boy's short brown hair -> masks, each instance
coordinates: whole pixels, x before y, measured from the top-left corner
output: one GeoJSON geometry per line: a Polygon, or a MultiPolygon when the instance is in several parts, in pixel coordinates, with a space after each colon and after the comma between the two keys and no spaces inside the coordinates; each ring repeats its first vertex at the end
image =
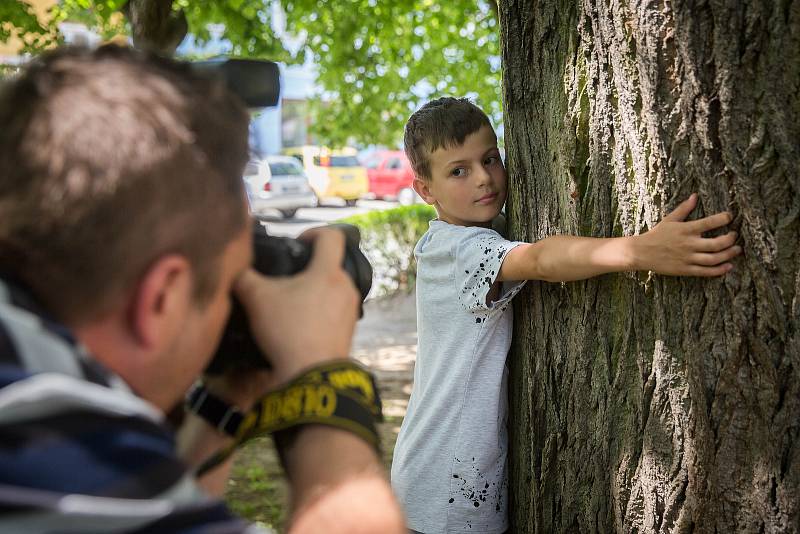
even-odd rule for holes
{"type": "Polygon", "coordinates": [[[220,258],[225,247],[245,226],[242,170],[248,158],[248,114],[241,102],[220,83],[194,74],[189,66],[110,44],[99,49],[63,48],[37,58],[0,91],[0,253],[0,272],[20,280],[59,319],[73,323],[92,319],[111,309],[159,256],[173,252],[188,258],[195,272],[195,299],[201,303],[212,295],[218,284],[220,258]]]}
{"type": "Polygon", "coordinates": [[[431,180],[430,155],[439,148],[451,148],[462,144],[467,136],[477,131],[483,126],[492,127],[488,116],[477,106],[466,98],[442,97],[426,103],[410,117],[405,127],[404,138],[404,148],[416,177],[425,180],[431,180]]]}

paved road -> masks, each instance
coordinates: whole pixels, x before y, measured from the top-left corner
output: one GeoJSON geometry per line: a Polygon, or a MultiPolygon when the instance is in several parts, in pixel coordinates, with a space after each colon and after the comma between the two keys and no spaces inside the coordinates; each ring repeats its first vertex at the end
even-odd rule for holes
{"type": "Polygon", "coordinates": [[[364,213],[375,210],[382,210],[397,207],[399,203],[375,200],[359,200],[355,207],[346,207],[342,201],[341,206],[330,204],[323,207],[299,209],[294,218],[288,219],[282,219],[277,212],[274,217],[264,216],[260,218],[270,235],[296,237],[304,231],[312,227],[321,226],[352,215],[364,213]]]}

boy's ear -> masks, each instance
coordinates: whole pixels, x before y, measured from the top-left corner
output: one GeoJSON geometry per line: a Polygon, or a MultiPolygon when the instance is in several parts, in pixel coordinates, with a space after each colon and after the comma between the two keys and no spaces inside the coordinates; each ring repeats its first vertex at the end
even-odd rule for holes
{"type": "Polygon", "coordinates": [[[412,186],[417,193],[427,204],[432,205],[436,202],[436,200],[431,193],[428,181],[415,177],[413,181],[412,186]]]}

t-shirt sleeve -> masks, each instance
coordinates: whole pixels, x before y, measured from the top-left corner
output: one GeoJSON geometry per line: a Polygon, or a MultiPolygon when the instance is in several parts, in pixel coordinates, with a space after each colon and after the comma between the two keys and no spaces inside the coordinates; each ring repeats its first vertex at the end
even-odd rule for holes
{"type": "Polygon", "coordinates": [[[454,278],[461,305],[466,309],[473,312],[492,311],[512,298],[523,286],[525,281],[510,282],[502,284],[500,295],[492,302],[487,305],[487,296],[498,275],[502,264],[508,252],[517,246],[524,243],[506,240],[494,230],[481,228],[470,234],[459,242],[455,250],[455,274],[454,278]]]}

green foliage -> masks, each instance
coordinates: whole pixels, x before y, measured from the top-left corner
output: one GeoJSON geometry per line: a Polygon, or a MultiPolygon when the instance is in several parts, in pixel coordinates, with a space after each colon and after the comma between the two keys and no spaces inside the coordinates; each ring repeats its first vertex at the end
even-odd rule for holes
{"type": "Polygon", "coordinates": [[[273,11],[270,0],[220,0],[208,1],[186,0],[175,0],[174,7],[184,10],[191,32],[200,44],[208,41],[211,37],[209,26],[215,24],[225,25],[222,37],[232,44],[232,55],[242,57],[267,59],[286,62],[302,60],[302,56],[294,56],[286,50],[283,43],[273,32],[273,11]]]}
{"type": "Polygon", "coordinates": [[[13,76],[18,73],[19,67],[12,65],[6,65],[0,64],[0,83],[5,78],[9,78],[13,76]]]}
{"type": "Polygon", "coordinates": [[[434,209],[427,205],[419,204],[380,211],[375,211],[349,217],[339,221],[357,226],[361,232],[361,247],[373,267],[373,283],[372,296],[386,296],[401,291],[410,291],[414,286],[416,275],[416,264],[413,254],[414,245],[427,230],[429,221],[437,217],[434,209]]]}
{"type": "Polygon", "coordinates": [[[490,115],[499,121],[501,113],[501,90],[499,66],[499,30],[495,13],[488,1],[456,0],[451,1],[413,0],[390,2],[375,0],[353,0],[346,2],[330,0],[281,0],[287,15],[287,30],[294,34],[307,36],[305,44],[318,67],[319,83],[327,93],[325,101],[316,101],[316,117],[326,117],[311,128],[326,144],[343,145],[350,139],[362,144],[397,145],[401,138],[403,125],[412,111],[432,95],[471,95],[490,115]]]}
{"type": "Polygon", "coordinates": [[[5,43],[13,36],[21,37],[23,44],[22,52],[33,52],[44,48],[54,42],[55,36],[49,27],[40,23],[32,7],[22,0],[3,0],[0,4],[0,43],[5,43]]]}
{"type": "Polygon", "coordinates": [[[84,24],[95,31],[106,40],[120,34],[124,35],[129,33],[125,20],[120,11],[126,3],[126,0],[61,0],[52,10],[52,27],[60,22],[67,20],[84,24]]]}
{"type": "MultiPolygon", "coordinates": [[[[183,10],[191,32],[200,43],[210,40],[209,24],[224,25],[222,37],[231,43],[233,55],[298,63],[310,55],[317,67],[320,93],[310,105],[313,121],[311,130],[322,144],[337,146],[348,144],[398,146],[406,118],[427,99],[444,95],[471,96],[497,123],[501,118],[501,97],[499,31],[493,0],[412,0],[394,1],[372,0],[174,0],[173,8],[183,10]],[[276,13],[272,2],[278,2],[286,15],[285,32],[274,32],[276,13]]],[[[62,0],[54,10],[53,25],[65,19],[83,22],[105,37],[129,32],[119,12],[126,0],[62,0]]],[[[0,15],[24,33],[40,31],[36,20],[19,0],[0,2],[0,15]]]]}

